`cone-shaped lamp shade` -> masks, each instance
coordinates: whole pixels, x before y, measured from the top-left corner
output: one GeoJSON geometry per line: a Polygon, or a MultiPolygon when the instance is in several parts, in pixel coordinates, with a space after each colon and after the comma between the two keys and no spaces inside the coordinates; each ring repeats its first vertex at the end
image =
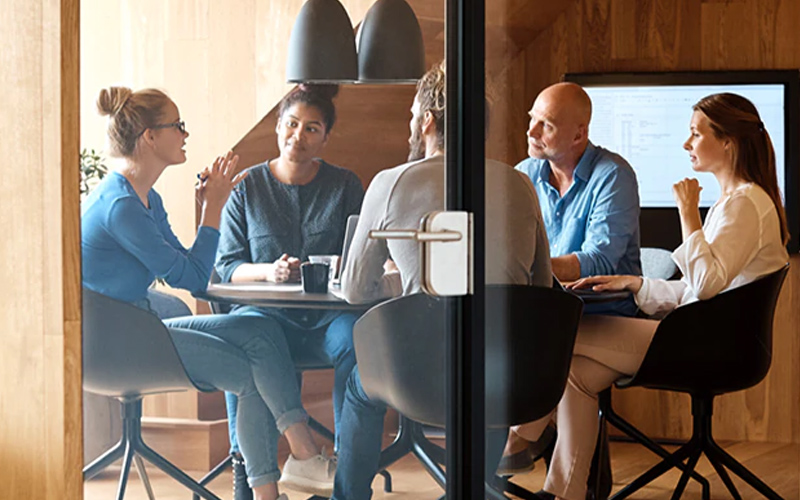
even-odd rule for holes
{"type": "Polygon", "coordinates": [[[303,6],[294,24],[289,41],[286,74],[287,81],[293,83],[310,82],[351,83],[358,79],[357,59],[353,27],[345,9],[338,0],[308,0],[303,6]]]}
{"type": "Polygon", "coordinates": [[[403,0],[378,0],[369,10],[358,31],[358,53],[359,83],[415,83],[425,73],[425,50],[420,25],[411,7],[403,0]]]}

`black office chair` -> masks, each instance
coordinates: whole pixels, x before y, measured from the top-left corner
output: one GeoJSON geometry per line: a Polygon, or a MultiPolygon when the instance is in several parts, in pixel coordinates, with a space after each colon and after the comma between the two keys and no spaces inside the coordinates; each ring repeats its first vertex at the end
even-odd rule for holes
{"type": "Polygon", "coordinates": [[[142,398],[146,395],[189,390],[205,390],[193,383],[187,375],[167,329],[158,317],[133,305],[84,289],[83,296],[83,384],[86,391],[118,399],[122,407],[123,431],[120,442],[83,469],[84,480],[90,479],[119,458],[123,460],[117,496],[118,500],[123,500],[132,461],[134,462],[151,500],[155,499],[141,458],[146,460],[206,500],[221,500],[217,496],[192,479],[145,444],[141,434],[142,398]]]}
{"type": "MultiPolygon", "coordinates": [[[[640,443],[656,454],[665,459],[670,453],[660,445],[667,444],[685,444],[675,440],[651,440],[632,427],[613,410],[611,387],[601,392],[598,396],[600,425],[593,464],[588,481],[588,496],[594,500],[606,500],[611,492],[613,479],[610,467],[609,440],[617,440],[621,437],[609,438],[607,424],[611,424],[625,434],[624,438],[640,443]]],[[[643,277],[668,280],[679,274],[679,270],[672,258],[672,252],[666,249],[650,247],[644,247],[639,251],[643,277]]],[[[709,482],[697,473],[692,473],[692,478],[701,484],[704,500],[708,500],[709,490],[709,482]]]]}
{"type": "MultiPolygon", "coordinates": [[[[446,476],[439,465],[444,463],[444,451],[429,441],[422,432],[421,424],[444,427],[446,414],[445,359],[445,328],[446,300],[421,294],[416,294],[393,299],[373,307],[355,324],[354,339],[361,380],[367,394],[392,406],[401,414],[401,425],[396,440],[381,454],[380,469],[387,467],[409,452],[416,456],[435,480],[444,488],[446,476]]],[[[566,383],[577,328],[583,305],[577,297],[559,290],[526,286],[509,285],[486,287],[486,424],[488,428],[504,428],[538,419],[549,413],[558,404],[566,383]]],[[[495,498],[506,498],[491,488],[486,493],[495,498]]]]}
{"type": "MultiPolygon", "coordinates": [[[[689,393],[692,401],[693,432],[689,441],[613,496],[614,500],[625,498],[674,467],[684,470],[671,498],[680,498],[701,454],[705,454],[735,500],[741,498],[725,468],[730,470],[767,498],[778,500],[782,498],[718,445],[712,436],[712,420],[713,400],[718,395],[746,389],[758,384],[766,375],[771,364],[773,323],[774,313],[779,293],[788,270],[788,266],[744,286],[722,293],[708,300],[696,302],[677,308],[661,321],[643,362],[637,373],[616,383],[617,388],[642,387],[689,393]]],[[[616,414],[616,425],[623,425],[633,437],[647,445],[649,439],[616,414]]],[[[709,492],[704,487],[703,497],[708,498],[709,492]]]]}
{"type": "Polygon", "coordinates": [[[159,291],[151,288],[147,292],[147,298],[149,302],[151,311],[163,321],[164,320],[179,317],[192,316],[192,310],[177,296],[159,291]]]}

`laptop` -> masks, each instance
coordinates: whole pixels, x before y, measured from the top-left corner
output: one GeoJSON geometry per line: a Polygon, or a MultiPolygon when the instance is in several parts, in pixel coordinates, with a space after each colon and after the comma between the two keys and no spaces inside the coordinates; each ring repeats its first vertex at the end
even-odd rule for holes
{"type": "Polygon", "coordinates": [[[350,215],[347,220],[341,254],[339,269],[335,277],[332,281],[333,286],[340,286],[343,273],[347,260],[350,248],[355,232],[357,224],[359,219],[359,215],[350,215]]]}
{"type": "Polygon", "coordinates": [[[553,281],[552,288],[561,290],[575,295],[583,300],[587,304],[606,302],[613,302],[619,300],[624,300],[630,297],[632,293],[626,290],[620,291],[596,291],[591,288],[577,289],[567,289],[553,273],[553,281]]]}

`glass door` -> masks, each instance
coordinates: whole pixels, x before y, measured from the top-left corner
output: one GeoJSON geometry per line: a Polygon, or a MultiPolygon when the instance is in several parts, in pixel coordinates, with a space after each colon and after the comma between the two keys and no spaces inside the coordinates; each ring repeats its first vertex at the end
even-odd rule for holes
{"type": "Polygon", "coordinates": [[[473,229],[471,278],[473,287],[472,294],[449,299],[449,319],[451,327],[448,332],[447,383],[448,396],[447,415],[447,498],[484,498],[485,431],[484,426],[484,270],[485,256],[484,239],[485,217],[484,198],[485,170],[484,119],[485,115],[484,40],[484,0],[448,0],[445,11],[447,87],[446,134],[446,210],[469,212],[472,217],[473,229]]]}

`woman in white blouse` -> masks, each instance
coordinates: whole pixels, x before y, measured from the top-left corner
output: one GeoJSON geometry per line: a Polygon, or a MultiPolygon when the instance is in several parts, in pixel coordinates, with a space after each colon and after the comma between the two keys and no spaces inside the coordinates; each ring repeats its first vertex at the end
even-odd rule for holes
{"type": "MultiPolygon", "coordinates": [[[[690,125],[691,135],[684,145],[695,171],[713,173],[720,187],[721,196],[709,211],[703,225],[698,208],[701,188],[696,179],[685,179],[672,186],[681,221],[683,242],[671,255],[684,276],[681,280],[670,281],[632,276],[593,276],[572,283],[573,288],[592,288],[597,291],[631,290],[641,311],[657,319],[680,305],[710,298],[726,290],[738,287],[781,268],[789,260],[785,245],[788,239],[786,219],[777,182],[774,151],[768,134],[753,104],[739,95],[724,93],[705,97],[695,105],[690,125]]],[[[615,380],[636,373],[643,359],[658,325],[659,320],[594,315],[584,317],[580,325],[567,387],[554,415],[514,428],[506,450],[507,455],[516,453],[528,444],[514,437],[536,442],[547,424],[555,418],[559,434],[541,498],[583,500],[598,430],[598,393],[612,385],[615,380]]]]}

